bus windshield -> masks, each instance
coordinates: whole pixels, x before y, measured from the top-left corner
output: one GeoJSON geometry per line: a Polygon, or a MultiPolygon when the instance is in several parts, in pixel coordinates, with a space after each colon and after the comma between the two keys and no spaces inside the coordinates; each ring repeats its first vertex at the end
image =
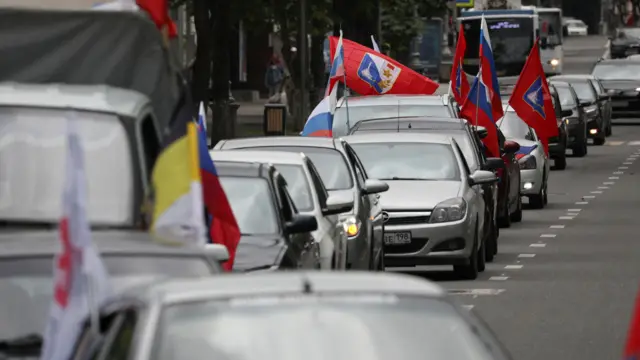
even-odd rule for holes
{"type": "MultiPolygon", "coordinates": [[[[531,50],[534,40],[534,22],[532,18],[526,17],[486,17],[496,68],[497,76],[518,76],[522,69],[531,50]]],[[[476,74],[478,71],[478,64],[480,29],[480,19],[471,19],[467,20],[462,18],[467,45],[465,55],[465,62],[463,65],[464,71],[470,74],[476,74]]]]}
{"type": "Polygon", "coordinates": [[[562,26],[561,13],[559,9],[555,10],[547,10],[545,11],[539,10],[540,35],[541,39],[546,37],[548,46],[553,47],[560,45],[562,45],[562,26]]]}

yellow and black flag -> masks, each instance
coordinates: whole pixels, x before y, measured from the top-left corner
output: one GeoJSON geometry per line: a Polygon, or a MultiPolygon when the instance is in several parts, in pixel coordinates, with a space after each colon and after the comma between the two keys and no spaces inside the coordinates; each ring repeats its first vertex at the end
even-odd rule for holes
{"type": "Polygon", "coordinates": [[[156,162],[151,176],[153,191],[153,217],[150,232],[157,241],[171,244],[194,245],[202,245],[206,243],[202,190],[199,161],[197,125],[193,121],[194,108],[188,90],[184,89],[164,141],[165,145],[156,162]]]}

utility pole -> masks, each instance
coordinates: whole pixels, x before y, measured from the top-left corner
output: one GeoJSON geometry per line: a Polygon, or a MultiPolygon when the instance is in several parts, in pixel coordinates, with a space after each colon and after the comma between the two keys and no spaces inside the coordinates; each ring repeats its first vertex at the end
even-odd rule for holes
{"type": "Polygon", "coordinates": [[[306,0],[300,0],[300,45],[298,50],[300,58],[300,64],[301,68],[300,77],[301,110],[301,124],[304,124],[308,115],[308,104],[307,87],[308,65],[308,46],[306,24],[307,23],[306,16],[307,4],[306,0]]]}

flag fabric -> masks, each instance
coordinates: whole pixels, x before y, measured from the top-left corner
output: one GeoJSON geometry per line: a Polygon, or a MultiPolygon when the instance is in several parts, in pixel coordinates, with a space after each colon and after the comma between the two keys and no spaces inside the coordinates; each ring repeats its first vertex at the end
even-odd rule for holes
{"type": "Polygon", "coordinates": [[[66,360],[70,358],[83,325],[84,321],[91,311],[98,311],[99,308],[112,293],[107,272],[98,252],[91,239],[91,233],[87,213],[86,183],[83,152],[79,136],[75,127],[75,117],[68,120],[66,178],[63,194],[63,210],[59,228],[59,237],[61,244],[61,249],[54,262],[54,284],[53,299],[48,322],[45,329],[41,360],[66,360]]]}
{"type": "Polygon", "coordinates": [[[324,98],[314,109],[308,118],[302,132],[302,136],[323,137],[332,137],[333,118],[337,105],[337,95],[338,85],[340,81],[344,81],[345,74],[344,59],[343,42],[342,31],[340,31],[340,36],[336,45],[336,49],[333,53],[331,69],[330,70],[328,84],[326,89],[324,98]]]}
{"type": "Polygon", "coordinates": [[[536,41],[529,55],[521,73],[515,85],[511,96],[509,100],[509,104],[522,120],[535,130],[543,145],[548,156],[549,150],[548,146],[550,137],[558,136],[558,130],[555,112],[550,92],[541,62],[538,42],[536,41]]]}
{"type": "Polygon", "coordinates": [[[153,21],[159,29],[167,28],[167,31],[170,38],[174,38],[177,37],[177,28],[175,24],[172,20],[169,14],[169,7],[168,0],[136,0],[137,5],[148,13],[153,21]]]}
{"type": "Polygon", "coordinates": [[[476,126],[484,126],[487,130],[487,136],[482,141],[489,152],[491,157],[501,157],[499,146],[497,130],[492,112],[488,87],[483,83],[482,78],[479,73],[471,86],[469,93],[461,108],[460,113],[461,117],[466,119],[476,126]]]}
{"type": "Polygon", "coordinates": [[[487,24],[483,14],[481,21],[480,38],[480,52],[479,56],[480,62],[480,69],[479,73],[483,82],[487,88],[489,93],[493,119],[496,121],[504,116],[504,114],[497,76],[487,24]]]}
{"type": "Polygon", "coordinates": [[[229,260],[224,263],[223,267],[225,271],[231,271],[233,267],[236,250],[240,241],[241,235],[239,227],[227,197],[218,178],[216,168],[209,153],[206,134],[204,105],[201,103],[197,122],[198,132],[198,145],[200,169],[200,173],[202,181],[203,199],[209,226],[209,234],[211,242],[224,245],[228,249],[229,255],[229,260]]]}
{"type": "Polygon", "coordinates": [[[198,147],[198,136],[196,124],[193,120],[193,104],[187,89],[183,88],[180,100],[177,105],[165,141],[165,145],[154,166],[151,177],[153,190],[153,205],[151,233],[156,240],[165,243],[187,245],[198,245],[203,246],[206,242],[202,191],[198,147]]]}
{"type": "Polygon", "coordinates": [[[371,35],[372,47],[376,52],[381,53],[380,49],[373,35],[371,35]]]}
{"type": "Polygon", "coordinates": [[[462,67],[466,48],[466,39],[465,39],[463,26],[461,24],[455,51],[450,78],[451,79],[450,86],[450,90],[452,93],[454,98],[458,104],[463,104],[469,92],[469,84],[467,76],[462,67]]]}
{"type": "MultiPolygon", "coordinates": [[[[358,43],[344,39],[343,44],[345,77],[344,81],[348,82],[348,87],[356,93],[360,95],[403,94],[422,94],[431,95],[438,89],[439,84],[407,67],[387,56],[358,43]]],[[[331,36],[330,41],[331,53],[335,53],[339,39],[331,36]]]]}
{"type": "Polygon", "coordinates": [[[640,359],[640,293],[636,298],[634,310],[631,321],[629,331],[627,337],[627,342],[624,351],[624,360],[636,360],[640,359]]]}

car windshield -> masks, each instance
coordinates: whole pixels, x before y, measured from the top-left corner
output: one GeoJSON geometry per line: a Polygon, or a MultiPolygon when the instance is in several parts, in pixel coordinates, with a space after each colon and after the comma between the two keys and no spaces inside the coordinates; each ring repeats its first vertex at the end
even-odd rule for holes
{"type": "Polygon", "coordinates": [[[276,168],[286,180],[288,189],[296,208],[300,211],[306,212],[314,210],[314,204],[311,196],[311,192],[308,181],[303,168],[301,165],[293,165],[275,164],[276,168]]]}
{"type": "Polygon", "coordinates": [[[560,99],[560,102],[562,109],[570,109],[576,106],[575,98],[574,97],[572,93],[570,88],[565,86],[556,86],[556,88],[558,95],[560,99]]]}
{"type": "Polygon", "coordinates": [[[292,146],[271,146],[269,147],[257,147],[246,150],[270,150],[296,152],[301,152],[309,157],[318,171],[323,182],[327,190],[344,190],[353,188],[353,181],[349,170],[349,166],[344,156],[337,150],[330,148],[292,146]]]}
{"type": "Polygon", "coordinates": [[[577,95],[579,100],[584,101],[594,101],[596,98],[593,90],[591,84],[587,81],[577,81],[571,83],[571,84],[575,91],[577,95]]]}
{"type": "Polygon", "coordinates": [[[635,38],[640,38],[640,28],[622,28],[616,30],[618,36],[623,36],[635,38]]]}
{"type": "Polygon", "coordinates": [[[500,129],[503,133],[506,138],[515,139],[523,139],[533,141],[535,140],[532,135],[529,126],[513,111],[507,111],[502,119],[499,120],[497,124],[500,129]]]}
{"type": "MultiPolygon", "coordinates": [[[[31,221],[41,223],[57,223],[61,217],[63,184],[65,180],[65,165],[67,148],[66,135],[69,110],[42,109],[23,107],[0,107],[0,185],[0,221],[31,221]]],[[[88,216],[90,222],[102,225],[120,226],[132,224],[133,218],[134,181],[132,147],[125,129],[118,117],[110,114],[77,111],[74,116],[79,119],[77,129],[83,146],[86,182],[90,196],[88,200],[88,216]]]]}
{"type": "Polygon", "coordinates": [[[345,295],[278,297],[263,297],[225,301],[192,302],[172,305],[163,310],[160,321],[161,325],[155,339],[153,358],[159,360],[189,359],[196,360],[363,360],[384,359],[487,360],[507,358],[497,341],[479,324],[467,322],[452,305],[439,300],[413,297],[399,298],[392,295],[345,295]]]}
{"type": "MultiPolygon", "coordinates": [[[[10,339],[33,333],[40,334],[44,332],[52,301],[53,285],[54,281],[52,269],[53,259],[52,255],[39,257],[5,258],[0,259],[0,291],[2,298],[0,305],[0,339],[10,339]]],[[[154,280],[168,277],[173,278],[184,278],[208,276],[213,272],[208,264],[201,258],[173,257],[169,256],[111,255],[102,255],[103,261],[109,274],[113,289],[116,292],[154,280]]]]}
{"type": "Polygon", "coordinates": [[[279,233],[279,227],[274,206],[274,201],[267,180],[259,177],[249,177],[221,176],[220,181],[228,199],[237,222],[241,233],[245,235],[274,234],[279,233]]]}
{"type": "Polygon", "coordinates": [[[377,143],[355,143],[351,144],[363,164],[368,175],[372,178],[383,180],[460,180],[460,175],[457,160],[450,145],[446,144],[418,143],[404,143],[381,142],[377,143]]]}
{"type": "Polygon", "coordinates": [[[447,106],[442,103],[438,104],[434,102],[421,105],[398,104],[386,105],[377,105],[352,107],[348,108],[349,128],[347,128],[347,110],[346,106],[342,106],[336,110],[334,117],[333,131],[334,136],[343,136],[348,134],[350,128],[359,122],[363,120],[386,118],[409,117],[419,116],[442,117],[455,117],[447,106]]]}
{"type": "Polygon", "coordinates": [[[596,65],[592,73],[595,76],[601,80],[640,80],[640,63],[635,64],[627,64],[622,63],[618,64],[600,64],[596,65]]]}

